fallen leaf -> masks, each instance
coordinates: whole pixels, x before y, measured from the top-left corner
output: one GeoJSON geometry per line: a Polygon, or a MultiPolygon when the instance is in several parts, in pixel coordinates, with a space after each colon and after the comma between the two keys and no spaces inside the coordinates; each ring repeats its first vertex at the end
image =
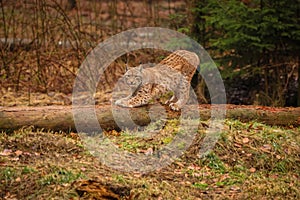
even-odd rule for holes
{"type": "Polygon", "coordinates": [[[174,174],[182,174],[182,171],[179,169],[175,169],[174,172],[174,174]]]}
{"type": "Polygon", "coordinates": [[[240,187],[236,186],[232,186],[230,189],[231,191],[240,192],[241,191],[240,187]]]}
{"type": "Polygon", "coordinates": [[[134,173],[133,176],[137,178],[139,178],[143,175],[139,173],[138,173],[134,173]]]}
{"type": "Polygon", "coordinates": [[[178,165],[178,166],[183,168],[184,166],[184,164],[180,162],[174,162],[174,164],[178,165]]]}
{"type": "Polygon", "coordinates": [[[5,199],[16,200],[17,199],[15,194],[11,194],[8,192],[4,195],[7,195],[3,198],[5,199]]]}
{"type": "Polygon", "coordinates": [[[31,153],[29,152],[25,152],[22,154],[29,156],[31,156],[31,153]]]}
{"type": "Polygon", "coordinates": [[[152,149],[151,147],[147,149],[145,153],[145,155],[152,155],[153,153],[153,147],[152,149]]]}
{"type": "Polygon", "coordinates": [[[245,144],[249,143],[249,138],[244,138],[243,137],[242,142],[245,144]]]}
{"type": "Polygon", "coordinates": [[[193,173],[193,176],[196,177],[201,177],[203,175],[199,173],[193,173]]]}
{"type": "Polygon", "coordinates": [[[20,150],[16,150],[18,151],[15,151],[15,154],[18,156],[22,155],[23,153],[24,152],[20,150]]]}
{"type": "Polygon", "coordinates": [[[151,148],[149,148],[146,150],[141,149],[137,151],[140,153],[144,153],[146,155],[152,155],[153,153],[153,148],[149,147],[151,148]]]}
{"type": "Polygon", "coordinates": [[[271,173],[270,178],[277,179],[278,177],[278,175],[276,174],[272,174],[271,173]]]}
{"type": "Polygon", "coordinates": [[[120,198],[118,194],[117,194],[107,186],[100,182],[93,180],[80,180],[82,181],[77,181],[73,183],[73,187],[75,187],[76,192],[80,195],[84,194],[85,193],[90,195],[94,198],[92,199],[114,199],[119,200],[120,198]]]}
{"type": "Polygon", "coordinates": [[[185,181],[186,186],[187,185],[191,185],[192,183],[189,181],[185,181]]]}
{"type": "Polygon", "coordinates": [[[252,167],[252,168],[249,169],[249,172],[253,173],[256,172],[256,169],[252,167]]]}
{"type": "Polygon", "coordinates": [[[188,169],[195,170],[201,170],[201,167],[198,166],[193,164],[193,165],[188,166],[188,169]]]}
{"type": "Polygon", "coordinates": [[[110,131],[109,135],[116,136],[120,136],[120,133],[115,130],[111,130],[113,131],[110,131]]]}
{"type": "Polygon", "coordinates": [[[40,153],[36,152],[35,153],[34,152],[35,156],[40,156],[40,153]]]}
{"type": "Polygon", "coordinates": [[[271,148],[272,149],[271,145],[267,144],[266,144],[261,147],[260,148],[261,150],[267,153],[270,153],[271,148]]]}
{"type": "Polygon", "coordinates": [[[272,145],[266,144],[261,147],[266,150],[271,150],[272,147],[270,146],[272,145]]]}
{"type": "Polygon", "coordinates": [[[8,156],[12,154],[12,150],[8,149],[4,149],[3,152],[0,153],[0,156],[8,156]]]}

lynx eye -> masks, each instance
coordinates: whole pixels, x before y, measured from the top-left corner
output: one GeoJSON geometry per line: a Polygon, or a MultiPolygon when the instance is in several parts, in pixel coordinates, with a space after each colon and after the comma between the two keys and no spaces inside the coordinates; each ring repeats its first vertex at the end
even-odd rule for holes
{"type": "Polygon", "coordinates": [[[141,82],[141,77],[135,77],[135,80],[139,82],[141,82]]]}

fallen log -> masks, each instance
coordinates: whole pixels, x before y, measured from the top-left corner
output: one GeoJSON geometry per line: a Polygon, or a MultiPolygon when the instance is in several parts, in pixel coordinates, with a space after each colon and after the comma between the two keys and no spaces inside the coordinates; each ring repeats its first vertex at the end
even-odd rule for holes
{"type": "MultiPolygon", "coordinates": [[[[9,131],[15,130],[27,126],[33,126],[36,128],[40,128],[52,130],[72,131],[76,131],[72,106],[44,106],[42,107],[0,107],[0,130],[9,131]]],[[[180,116],[180,112],[173,112],[168,109],[161,109],[164,108],[160,105],[155,109],[151,109],[156,106],[148,106],[137,108],[122,108],[114,106],[107,105],[103,106],[96,106],[95,108],[97,119],[102,129],[105,130],[119,129],[128,126],[133,122],[141,126],[149,124],[154,119],[161,119],[163,115],[166,119],[179,118],[180,116]]],[[[268,125],[289,126],[300,126],[300,108],[277,108],[253,106],[241,106],[227,105],[226,114],[226,118],[237,119],[245,122],[252,121],[256,121],[264,123],[268,125]]],[[[189,116],[203,120],[208,120],[211,116],[211,106],[207,105],[194,105],[189,108],[189,116]]]]}

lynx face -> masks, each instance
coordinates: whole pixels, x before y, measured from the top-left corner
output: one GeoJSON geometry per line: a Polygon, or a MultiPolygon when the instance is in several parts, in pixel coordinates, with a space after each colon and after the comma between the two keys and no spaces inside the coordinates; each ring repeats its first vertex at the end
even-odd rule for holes
{"type": "Polygon", "coordinates": [[[129,68],[125,74],[124,77],[125,82],[131,89],[135,89],[139,87],[142,83],[142,68],[140,67],[136,67],[138,68],[129,68]]]}

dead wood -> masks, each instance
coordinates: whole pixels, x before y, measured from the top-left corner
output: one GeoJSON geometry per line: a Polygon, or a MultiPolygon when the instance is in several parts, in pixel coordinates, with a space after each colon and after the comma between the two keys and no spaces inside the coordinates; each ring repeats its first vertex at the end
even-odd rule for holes
{"type": "MultiPolygon", "coordinates": [[[[41,107],[0,107],[0,130],[6,130],[4,131],[15,130],[27,126],[33,126],[36,128],[40,128],[52,130],[75,131],[74,118],[71,106],[45,106],[41,107]]],[[[166,119],[180,118],[180,112],[173,112],[160,106],[155,109],[155,105],[151,107],[147,106],[138,108],[122,108],[114,106],[107,105],[103,106],[96,106],[95,109],[97,118],[102,129],[107,130],[118,129],[131,126],[132,122],[133,122],[139,125],[147,125],[154,119],[161,119],[163,115],[166,119]],[[116,115],[118,119],[116,124],[116,115]]],[[[244,122],[253,121],[261,122],[269,125],[288,126],[300,126],[300,108],[276,108],[252,106],[241,106],[227,105],[226,118],[237,119],[244,122]]],[[[202,120],[208,120],[211,116],[211,106],[207,105],[191,105],[187,111],[192,118],[199,118],[202,120]]]]}

